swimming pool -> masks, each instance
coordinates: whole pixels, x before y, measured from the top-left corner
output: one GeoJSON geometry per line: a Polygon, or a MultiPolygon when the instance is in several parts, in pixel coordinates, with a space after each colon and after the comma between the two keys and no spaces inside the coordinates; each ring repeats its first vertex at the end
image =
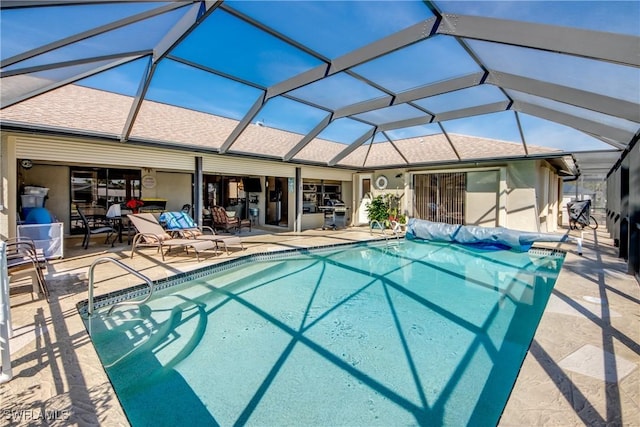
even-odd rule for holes
{"type": "Polygon", "coordinates": [[[132,306],[117,308],[109,318],[104,308],[84,322],[132,426],[171,425],[193,422],[202,425],[318,426],[423,425],[495,425],[498,421],[565,257],[563,252],[533,249],[528,253],[483,250],[457,245],[403,240],[396,245],[375,244],[343,246],[278,255],[250,256],[236,269],[230,264],[219,266],[213,275],[207,270],[163,282],[159,291],[139,309],[132,306]]]}

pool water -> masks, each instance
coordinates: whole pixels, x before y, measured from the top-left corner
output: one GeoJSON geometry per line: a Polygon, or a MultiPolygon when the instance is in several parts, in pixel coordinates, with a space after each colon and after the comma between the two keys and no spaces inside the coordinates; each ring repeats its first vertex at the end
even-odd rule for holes
{"type": "Polygon", "coordinates": [[[496,425],[501,414],[564,259],[562,253],[547,251],[518,252],[481,250],[458,245],[405,241],[393,246],[380,245],[344,247],[255,262],[158,291],[143,307],[122,306],[107,318],[105,308],[86,322],[95,346],[132,426],[171,426],[191,422],[198,426],[217,425],[298,426],[496,425]]]}

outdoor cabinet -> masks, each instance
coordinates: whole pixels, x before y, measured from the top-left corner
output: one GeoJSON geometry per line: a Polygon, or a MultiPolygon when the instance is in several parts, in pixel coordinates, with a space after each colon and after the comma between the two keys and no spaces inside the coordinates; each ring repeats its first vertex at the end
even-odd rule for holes
{"type": "Polygon", "coordinates": [[[64,223],[58,222],[59,223],[41,224],[28,224],[18,225],[17,230],[17,238],[33,239],[36,249],[41,249],[46,259],[59,258],[63,258],[63,254],[64,244],[63,240],[64,232],[64,223]]]}

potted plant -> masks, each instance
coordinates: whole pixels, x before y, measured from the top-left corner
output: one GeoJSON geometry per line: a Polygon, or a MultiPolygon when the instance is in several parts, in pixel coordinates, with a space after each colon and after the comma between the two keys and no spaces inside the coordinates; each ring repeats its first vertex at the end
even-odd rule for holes
{"type": "Polygon", "coordinates": [[[134,214],[138,213],[140,207],[144,205],[144,203],[142,200],[135,198],[128,200],[125,205],[127,208],[131,209],[134,214]]]}
{"type": "Polygon", "coordinates": [[[389,206],[388,201],[381,195],[374,197],[370,202],[366,204],[367,212],[368,219],[370,223],[374,220],[379,222],[382,226],[388,220],[389,216],[389,206]]]}

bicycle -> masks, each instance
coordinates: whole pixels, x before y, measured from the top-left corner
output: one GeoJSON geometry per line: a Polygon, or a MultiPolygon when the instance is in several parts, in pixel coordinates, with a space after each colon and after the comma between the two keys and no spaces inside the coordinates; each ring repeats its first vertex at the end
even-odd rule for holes
{"type": "Polygon", "coordinates": [[[578,219],[570,219],[569,223],[570,229],[575,230],[581,230],[587,227],[591,228],[591,229],[595,230],[598,228],[598,224],[596,219],[592,216],[590,214],[587,221],[582,220],[578,219]]]}
{"type": "Polygon", "coordinates": [[[571,230],[581,230],[588,227],[594,230],[598,228],[597,220],[590,214],[591,210],[591,199],[586,199],[588,200],[575,201],[567,203],[567,208],[569,216],[569,225],[571,230]]]}

